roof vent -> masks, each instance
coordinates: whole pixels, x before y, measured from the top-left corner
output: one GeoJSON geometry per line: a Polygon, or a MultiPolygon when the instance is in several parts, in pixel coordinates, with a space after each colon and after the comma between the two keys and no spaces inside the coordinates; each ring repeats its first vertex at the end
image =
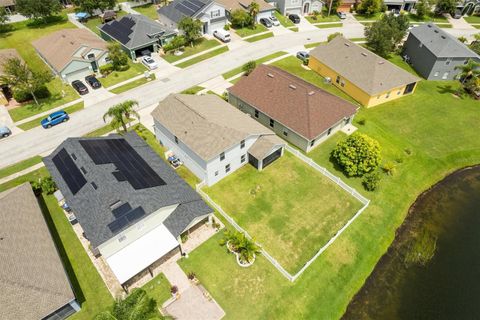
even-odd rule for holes
{"type": "Polygon", "coordinates": [[[271,78],[274,78],[274,75],[272,73],[268,73],[267,76],[271,78]]]}
{"type": "Polygon", "coordinates": [[[439,33],[439,31],[438,30],[434,30],[435,33],[439,33]]]}
{"type": "Polygon", "coordinates": [[[446,39],[446,38],[443,34],[441,37],[442,39],[446,39]]]}
{"type": "Polygon", "coordinates": [[[361,53],[363,57],[364,56],[367,57],[367,53],[363,52],[361,53]]]}
{"type": "Polygon", "coordinates": [[[307,94],[310,96],[314,95],[315,93],[315,91],[311,91],[307,94]]]}
{"type": "Polygon", "coordinates": [[[431,25],[430,23],[426,25],[430,28],[432,28],[432,24],[431,25]]]}
{"type": "Polygon", "coordinates": [[[289,87],[290,88],[295,90],[296,88],[296,86],[292,84],[290,84],[289,87]]]}
{"type": "Polygon", "coordinates": [[[344,43],[345,46],[350,47],[350,44],[348,43],[344,43]]]}

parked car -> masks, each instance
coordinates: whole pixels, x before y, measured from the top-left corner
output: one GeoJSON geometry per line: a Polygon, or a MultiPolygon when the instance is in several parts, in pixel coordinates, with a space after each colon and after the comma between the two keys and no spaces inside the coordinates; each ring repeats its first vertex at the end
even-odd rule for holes
{"type": "Polygon", "coordinates": [[[225,43],[231,42],[230,41],[231,39],[230,34],[229,32],[223,29],[218,29],[213,32],[213,35],[218,39],[225,43]]]}
{"type": "Polygon", "coordinates": [[[79,80],[76,80],[71,83],[71,84],[74,89],[81,95],[84,95],[88,93],[89,91],[85,84],[79,80]]]}
{"type": "Polygon", "coordinates": [[[456,19],[460,19],[462,16],[462,14],[460,10],[455,10],[455,11],[452,15],[453,18],[456,19]]]}
{"type": "Polygon", "coordinates": [[[143,56],[141,60],[143,64],[151,70],[155,69],[159,66],[158,65],[151,57],[147,56],[143,56]]]}
{"type": "Polygon", "coordinates": [[[46,129],[61,123],[69,120],[69,116],[68,115],[65,111],[61,110],[62,111],[58,111],[51,114],[46,118],[42,120],[41,119],[41,123],[42,127],[46,129]]]}
{"type": "Polygon", "coordinates": [[[297,51],[296,57],[301,60],[304,61],[308,60],[309,58],[309,53],[308,53],[305,51],[299,51],[298,53],[297,51]]]}
{"type": "Polygon", "coordinates": [[[296,14],[291,14],[287,17],[295,24],[301,23],[300,22],[300,17],[296,14]]]}
{"type": "Polygon", "coordinates": [[[341,19],[346,19],[347,16],[345,12],[337,12],[337,16],[341,19]]]}
{"type": "Polygon", "coordinates": [[[261,24],[268,28],[271,28],[273,25],[271,21],[269,20],[271,19],[265,18],[261,18],[260,21],[261,24]]]}
{"type": "Polygon", "coordinates": [[[99,80],[93,75],[90,75],[86,77],[85,76],[85,80],[93,89],[97,89],[101,87],[101,84],[99,80]]]}
{"type": "Polygon", "coordinates": [[[275,16],[273,16],[269,17],[270,20],[274,26],[280,26],[280,22],[279,21],[275,16]]]}
{"type": "Polygon", "coordinates": [[[0,126],[0,136],[1,138],[5,138],[11,135],[11,131],[8,127],[4,126],[0,126]]]}

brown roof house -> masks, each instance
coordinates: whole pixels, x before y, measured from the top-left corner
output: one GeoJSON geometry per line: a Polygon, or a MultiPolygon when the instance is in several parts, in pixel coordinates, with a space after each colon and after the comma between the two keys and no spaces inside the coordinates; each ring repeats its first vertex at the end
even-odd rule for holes
{"type": "Polygon", "coordinates": [[[28,182],[13,189],[0,193],[0,281],[2,289],[0,295],[0,319],[64,319],[79,310],[79,307],[62,263],[36,198],[28,182]]]}
{"type": "Polygon", "coordinates": [[[156,136],[160,143],[172,151],[198,177],[208,185],[212,185],[248,163],[261,170],[283,155],[285,143],[276,136],[274,132],[258,123],[217,96],[213,95],[197,95],[173,94],[165,98],[152,113],[154,119],[156,136]]]}
{"type": "MultiPolygon", "coordinates": [[[[246,11],[248,11],[249,4],[253,1],[249,0],[214,0],[225,8],[228,13],[227,16],[228,18],[233,10],[240,9],[246,11]]],[[[267,18],[273,16],[276,9],[273,5],[262,0],[256,2],[259,6],[259,11],[256,17],[257,22],[262,18],[267,18]]]]}
{"type": "MultiPolygon", "coordinates": [[[[0,52],[0,76],[4,75],[4,65],[8,60],[13,58],[17,58],[24,62],[23,60],[19,54],[16,49],[10,48],[6,49],[1,49],[0,52]]],[[[0,83],[0,105],[3,105],[8,103],[8,99],[10,98],[12,94],[7,85],[0,83]]]]}
{"type": "Polygon", "coordinates": [[[352,104],[309,83],[277,67],[265,65],[259,65],[249,76],[244,77],[228,90],[229,96],[229,102],[275,132],[281,137],[305,151],[308,152],[325,140],[331,135],[350,123],[357,111],[357,107],[352,104]]]}
{"type": "Polygon", "coordinates": [[[69,83],[75,80],[82,80],[87,76],[99,71],[99,67],[107,63],[105,60],[108,54],[106,42],[88,30],[84,29],[63,29],[48,35],[33,42],[32,43],[40,57],[50,66],[52,70],[62,78],[62,80],[69,83]]]}

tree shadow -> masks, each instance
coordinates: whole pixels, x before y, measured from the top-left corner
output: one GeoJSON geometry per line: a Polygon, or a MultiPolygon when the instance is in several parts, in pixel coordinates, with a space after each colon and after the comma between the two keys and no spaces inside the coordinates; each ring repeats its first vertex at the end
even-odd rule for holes
{"type": "Polygon", "coordinates": [[[453,87],[452,85],[446,84],[444,85],[438,85],[437,88],[437,92],[440,94],[450,94],[454,95],[458,98],[463,100],[465,96],[465,93],[463,89],[461,90],[458,89],[453,87]]]}
{"type": "Polygon", "coordinates": [[[53,16],[47,17],[39,19],[31,19],[28,23],[27,21],[26,25],[28,28],[37,29],[41,29],[60,23],[65,22],[68,20],[65,16],[59,15],[55,15],[53,16]]]}

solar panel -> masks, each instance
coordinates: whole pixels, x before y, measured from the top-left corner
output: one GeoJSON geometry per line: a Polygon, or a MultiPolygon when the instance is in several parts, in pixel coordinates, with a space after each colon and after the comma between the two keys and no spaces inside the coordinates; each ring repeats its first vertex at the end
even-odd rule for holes
{"type": "Polygon", "coordinates": [[[127,44],[130,40],[130,36],[133,32],[133,28],[136,23],[133,19],[125,18],[125,17],[117,21],[113,21],[104,25],[103,25],[101,29],[114,38],[123,44],[127,44]]]}
{"type": "Polygon", "coordinates": [[[126,215],[127,220],[131,223],[139,219],[145,215],[145,212],[143,208],[141,207],[137,207],[137,208],[133,210],[126,215]]]}
{"type": "Polygon", "coordinates": [[[122,218],[116,220],[109,224],[108,225],[109,229],[114,233],[115,233],[121,230],[129,224],[128,219],[127,221],[126,217],[122,217],[122,218]]]}
{"type": "Polygon", "coordinates": [[[127,202],[116,208],[112,210],[113,215],[117,218],[124,216],[124,215],[132,210],[132,209],[131,205],[127,202]]]}
{"type": "Polygon", "coordinates": [[[63,147],[52,159],[53,163],[57,169],[70,190],[74,195],[85,185],[87,181],[78,168],[70,156],[63,147]]]}
{"type": "Polygon", "coordinates": [[[117,219],[109,224],[108,225],[110,230],[115,233],[125,228],[141,218],[146,214],[144,210],[141,206],[131,210],[131,207],[129,203],[126,203],[121,206],[111,211],[117,219]]]}

